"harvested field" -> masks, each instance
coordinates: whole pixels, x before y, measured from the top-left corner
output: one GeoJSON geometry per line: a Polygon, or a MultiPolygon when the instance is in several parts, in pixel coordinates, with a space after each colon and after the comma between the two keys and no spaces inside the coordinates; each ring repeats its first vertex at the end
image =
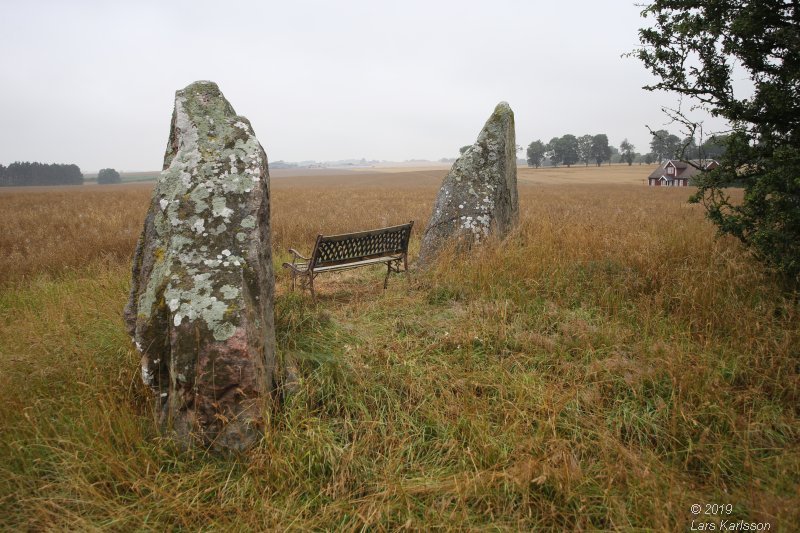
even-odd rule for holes
{"type": "Polygon", "coordinates": [[[799,306],[731,239],[718,239],[700,207],[685,203],[691,189],[654,189],[641,184],[649,168],[616,166],[519,170],[521,225],[504,243],[488,242],[470,259],[447,257],[430,273],[393,278],[384,292],[381,267],[318,277],[318,306],[305,293],[289,291],[288,276],[279,268],[289,246],[309,252],[317,234],[353,231],[416,220],[410,252],[413,260],[444,170],[272,172],[272,227],[278,290],[276,317],[279,352],[300,361],[300,391],[274,410],[265,440],[245,457],[211,458],[198,451],[183,451],[157,435],[148,395],[139,377],[138,358],[122,326],[121,311],[127,297],[130,259],[153,184],[0,191],[3,225],[0,241],[0,387],[7,393],[0,410],[0,511],[9,530],[188,529],[196,530],[331,529],[687,530],[697,518],[689,511],[692,503],[732,504],[730,520],[768,521],[772,531],[792,531],[800,519],[800,366],[799,306]]]}

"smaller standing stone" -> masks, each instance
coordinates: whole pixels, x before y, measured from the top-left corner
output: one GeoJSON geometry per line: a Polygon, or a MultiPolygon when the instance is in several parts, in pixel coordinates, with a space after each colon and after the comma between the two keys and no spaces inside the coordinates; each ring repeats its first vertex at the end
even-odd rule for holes
{"type": "Polygon", "coordinates": [[[456,241],[468,248],[493,234],[503,238],[517,222],[519,217],[518,204],[515,133],[513,112],[506,102],[500,102],[487,121],[474,144],[455,162],[445,178],[438,194],[430,221],[424,233],[417,266],[423,268],[429,266],[448,242],[456,241]]]}

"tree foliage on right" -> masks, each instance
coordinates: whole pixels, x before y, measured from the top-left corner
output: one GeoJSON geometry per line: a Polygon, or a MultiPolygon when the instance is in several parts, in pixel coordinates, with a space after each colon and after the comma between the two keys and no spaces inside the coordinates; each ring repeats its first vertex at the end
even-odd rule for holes
{"type": "MultiPolygon", "coordinates": [[[[800,4],[783,0],[656,0],[646,6],[641,15],[652,20],[652,26],[638,31],[642,47],[633,52],[660,81],[645,89],[675,91],[711,114],[726,119],[731,126],[731,134],[720,138],[725,150],[719,159],[720,166],[697,179],[698,191],[691,199],[704,205],[710,218],[722,232],[736,236],[762,260],[783,274],[797,286],[800,282],[800,116],[800,4]],[[735,184],[744,186],[744,201],[739,203],[732,202],[726,188],[735,184]],[[734,90],[734,83],[743,77],[743,70],[752,84],[743,97],[734,90]]],[[[672,115],[691,129],[696,125],[679,109],[672,115]]]]}

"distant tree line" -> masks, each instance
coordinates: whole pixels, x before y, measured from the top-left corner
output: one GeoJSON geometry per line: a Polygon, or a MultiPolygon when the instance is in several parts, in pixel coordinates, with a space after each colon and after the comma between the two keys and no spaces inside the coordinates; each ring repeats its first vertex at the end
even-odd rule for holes
{"type": "Polygon", "coordinates": [[[610,146],[606,134],[576,136],[571,134],[567,134],[561,137],[554,137],[546,144],[539,140],[532,142],[527,149],[527,159],[528,165],[538,168],[546,161],[553,166],[564,165],[568,167],[574,164],[583,163],[587,166],[591,163],[599,166],[604,162],[610,160],[616,149],[610,146]]]}
{"type": "Polygon", "coordinates": [[[574,164],[582,163],[587,167],[590,163],[599,166],[605,162],[649,164],[656,162],[660,163],[667,159],[695,160],[716,159],[724,154],[727,136],[721,135],[712,137],[699,144],[691,137],[681,138],[664,130],[653,131],[649,153],[642,154],[635,152],[635,146],[626,139],[621,142],[619,148],[611,145],[606,134],[584,135],[577,137],[571,134],[553,138],[546,144],[539,140],[533,141],[527,146],[527,166],[538,168],[546,164],[556,167],[562,165],[569,167],[574,164]]]}
{"type": "Polygon", "coordinates": [[[728,135],[714,135],[698,145],[694,136],[689,136],[682,139],[666,130],[652,131],[653,136],[650,144],[652,160],[660,163],[666,159],[698,160],[717,159],[724,156],[728,135]]]}
{"type": "Polygon", "coordinates": [[[6,167],[0,164],[0,186],[44,186],[67,185],[83,185],[83,176],[78,166],[73,164],[45,164],[34,162],[15,162],[6,167]]]}

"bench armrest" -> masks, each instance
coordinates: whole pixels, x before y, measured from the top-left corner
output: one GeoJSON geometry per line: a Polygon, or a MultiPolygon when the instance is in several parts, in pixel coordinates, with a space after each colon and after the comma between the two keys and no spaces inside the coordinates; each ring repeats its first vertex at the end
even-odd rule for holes
{"type": "Polygon", "coordinates": [[[306,257],[301,254],[294,249],[289,247],[288,251],[294,255],[293,262],[298,258],[302,259],[309,262],[309,258],[306,257]]]}
{"type": "Polygon", "coordinates": [[[306,273],[307,271],[303,264],[298,265],[294,263],[283,262],[282,267],[284,268],[288,268],[292,270],[294,272],[298,274],[306,273]]]}

